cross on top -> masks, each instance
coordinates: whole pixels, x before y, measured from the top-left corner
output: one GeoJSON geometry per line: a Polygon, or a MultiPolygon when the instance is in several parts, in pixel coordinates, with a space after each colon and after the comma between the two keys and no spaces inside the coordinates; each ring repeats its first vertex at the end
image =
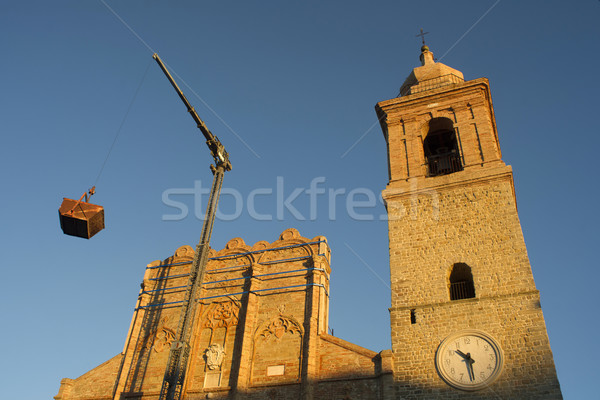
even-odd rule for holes
{"type": "Polygon", "coordinates": [[[430,32],[423,32],[423,31],[422,27],[420,30],[420,34],[417,34],[416,37],[420,37],[422,38],[422,42],[424,46],[425,44],[424,36],[430,32]]]}

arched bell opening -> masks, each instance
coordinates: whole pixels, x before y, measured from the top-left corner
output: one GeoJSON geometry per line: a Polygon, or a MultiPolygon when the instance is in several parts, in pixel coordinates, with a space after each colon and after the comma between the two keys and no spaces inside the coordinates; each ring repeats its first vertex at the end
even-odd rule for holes
{"type": "Polygon", "coordinates": [[[428,176],[432,177],[436,176],[445,175],[463,170],[458,143],[453,123],[450,119],[444,117],[431,119],[426,126],[426,134],[424,142],[424,152],[428,168],[428,176]]]}
{"type": "Polygon", "coordinates": [[[458,300],[470,298],[475,298],[475,288],[471,269],[467,264],[461,263],[457,263],[453,265],[449,278],[449,290],[450,300],[458,300]]]}

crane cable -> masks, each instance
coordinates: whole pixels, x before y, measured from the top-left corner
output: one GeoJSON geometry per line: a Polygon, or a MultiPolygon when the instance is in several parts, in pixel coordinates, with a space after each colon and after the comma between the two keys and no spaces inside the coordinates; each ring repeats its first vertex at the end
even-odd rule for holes
{"type": "Polygon", "coordinates": [[[95,187],[102,174],[106,164],[114,147],[117,140],[126,120],[128,115],[131,110],[132,106],[134,103],[145,79],[150,66],[152,60],[150,60],[143,75],[131,101],[121,122],[118,128],[115,136],[111,145],[104,161],[97,176],[93,186],[95,187]]]}

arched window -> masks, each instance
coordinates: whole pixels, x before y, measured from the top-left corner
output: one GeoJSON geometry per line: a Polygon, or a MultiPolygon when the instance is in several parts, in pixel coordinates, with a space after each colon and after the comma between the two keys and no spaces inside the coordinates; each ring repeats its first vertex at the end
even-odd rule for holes
{"type": "Polygon", "coordinates": [[[475,289],[471,269],[467,264],[461,263],[456,263],[452,268],[450,275],[450,284],[449,288],[450,292],[450,300],[457,300],[475,297],[475,289]]]}
{"type": "Polygon", "coordinates": [[[428,176],[432,177],[435,176],[444,175],[463,170],[463,167],[460,158],[458,143],[452,120],[443,117],[431,119],[426,127],[426,135],[424,141],[424,151],[428,167],[428,176]]]}

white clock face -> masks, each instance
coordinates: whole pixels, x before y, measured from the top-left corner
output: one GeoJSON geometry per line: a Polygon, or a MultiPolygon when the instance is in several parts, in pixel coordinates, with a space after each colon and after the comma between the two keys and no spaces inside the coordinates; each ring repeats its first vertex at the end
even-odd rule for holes
{"type": "Polygon", "coordinates": [[[489,385],[499,376],[503,363],[503,356],[500,348],[495,340],[483,332],[475,330],[467,330],[448,336],[440,345],[436,354],[436,366],[442,379],[452,386],[464,390],[476,390],[481,389],[489,385]]]}

